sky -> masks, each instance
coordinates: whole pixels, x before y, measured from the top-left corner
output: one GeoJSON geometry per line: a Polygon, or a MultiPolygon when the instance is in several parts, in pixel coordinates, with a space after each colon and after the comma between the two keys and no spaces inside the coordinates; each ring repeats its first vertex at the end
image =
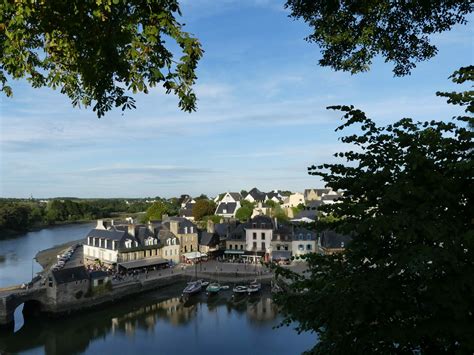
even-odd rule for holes
{"type": "Polygon", "coordinates": [[[118,109],[99,119],[91,109],[73,108],[68,99],[50,88],[32,89],[25,80],[11,82],[15,97],[7,98],[0,93],[0,197],[45,198],[58,196],[95,197],[170,197],[182,194],[215,196],[219,192],[248,190],[255,186],[264,191],[279,189],[296,191],[325,186],[319,178],[307,174],[307,166],[337,161],[332,154],[352,148],[338,141],[342,133],[333,131],[341,122],[339,112],[325,110],[328,105],[353,104],[364,111],[379,124],[386,124],[406,116],[419,120],[446,119],[460,112],[458,108],[447,106],[445,99],[436,97],[434,92],[456,89],[447,77],[456,69],[473,63],[474,53],[472,25],[455,27],[452,31],[434,36],[432,41],[439,49],[438,55],[427,62],[419,63],[410,76],[399,78],[393,77],[393,65],[377,57],[369,72],[353,75],[318,66],[319,47],[304,41],[311,29],[303,22],[290,19],[282,1],[262,0],[181,0],[185,29],[198,37],[205,51],[197,72],[198,111],[190,114],[182,112],[177,108],[177,99],[157,88],[136,96],[137,109],[123,113],[118,109]]]}

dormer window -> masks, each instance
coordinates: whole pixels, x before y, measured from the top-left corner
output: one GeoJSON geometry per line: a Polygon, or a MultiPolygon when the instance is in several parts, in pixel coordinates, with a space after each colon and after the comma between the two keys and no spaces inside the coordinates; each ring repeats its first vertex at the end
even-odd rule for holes
{"type": "Polygon", "coordinates": [[[131,239],[127,239],[125,242],[125,247],[127,248],[131,248],[132,246],[132,241],[131,239]]]}
{"type": "Polygon", "coordinates": [[[257,227],[257,224],[256,223],[252,223],[252,227],[255,228],[257,227]]]}
{"type": "Polygon", "coordinates": [[[223,212],[224,214],[227,213],[227,209],[223,209],[223,212]]]}
{"type": "Polygon", "coordinates": [[[154,244],[155,244],[154,238],[152,237],[148,237],[145,241],[145,246],[150,246],[154,244]]]}
{"type": "Polygon", "coordinates": [[[261,223],[261,228],[265,228],[265,223],[261,223]]]}

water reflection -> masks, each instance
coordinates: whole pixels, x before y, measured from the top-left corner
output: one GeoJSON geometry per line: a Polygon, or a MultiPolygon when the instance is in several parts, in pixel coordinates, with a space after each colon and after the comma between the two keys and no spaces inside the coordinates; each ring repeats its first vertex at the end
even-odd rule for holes
{"type": "Polygon", "coordinates": [[[54,354],[97,353],[134,353],[138,343],[141,350],[149,352],[159,348],[163,354],[184,353],[221,353],[224,345],[227,354],[240,353],[261,353],[273,347],[272,353],[294,353],[298,353],[310,347],[314,339],[307,335],[299,335],[291,329],[279,330],[271,329],[279,320],[279,316],[268,292],[256,297],[233,300],[230,291],[208,299],[204,294],[183,303],[175,294],[167,295],[162,291],[157,291],[85,314],[75,315],[65,319],[47,320],[32,319],[26,320],[24,326],[15,334],[0,334],[0,352],[14,353],[21,352],[54,354]],[[298,344],[296,348],[291,343],[298,344]]]}

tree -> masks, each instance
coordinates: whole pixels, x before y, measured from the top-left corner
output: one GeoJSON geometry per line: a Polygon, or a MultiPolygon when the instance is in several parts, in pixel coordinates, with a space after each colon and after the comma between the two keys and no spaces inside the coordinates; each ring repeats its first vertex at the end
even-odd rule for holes
{"type": "Polygon", "coordinates": [[[307,41],[317,43],[322,51],[322,57],[319,61],[319,65],[331,67],[336,70],[350,71],[352,73],[367,71],[375,55],[382,55],[386,62],[391,62],[395,64],[393,72],[397,76],[407,75],[414,68],[416,62],[427,60],[436,55],[437,49],[430,41],[430,35],[450,30],[455,24],[467,24],[466,16],[473,11],[472,2],[463,0],[435,1],[418,0],[410,1],[391,1],[375,0],[371,1],[351,0],[334,1],[320,0],[287,0],[285,7],[291,10],[291,17],[306,21],[314,32],[307,37],[307,41]]]}
{"type": "Polygon", "coordinates": [[[163,215],[164,214],[168,214],[168,206],[165,202],[161,201],[156,201],[158,202],[155,202],[147,209],[146,214],[145,220],[147,221],[154,220],[161,220],[163,215]]]}
{"type": "Polygon", "coordinates": [[[193,206],[192,210],[192,214],[196,221],[201,220],[203,217],[213,215],[216,209],[216,206],[214,202],[206,199],[198,199],[194,205],[193,206]]]}
{"type": "MultiPolygon", "coordinates": [[[[408,117],[384,127],[378,126],[360,110],[346,106],[331,107],[342,111],[346,120],[337,130],[348,129],[356,133],[354,125],[360,125],[361,132],[342,137],[342,142],[355,145],[358,150],[335,154],[347,160],[348,164],[327,164],[309,167],[309,174],[320,176],[332,189],[345,191],[341,202],[321,207],[323,211],[336,217],[325,226],[343,233],[352,233],[353,240],[344,253],[339,255],[324,255],[310,254],[304,257],[308,264],[308,274],[302,276],[283,269],[276,270],[292,281],[287,292],[278,295],[275,300],[285,314],[285,324],[298,320],[298,331],[312,330],[318,334],[319,341],[311,352],[315,354],[372,353],[390,354],[395,353],[472,353],[474,349],[474,277],[474,232],[472,225],[474,188],[472,179],[474,147],[474,134],[467,124],[473,124],[474,92],[468,91],[463,93],[438,93],[449,98],[449,102],[466,106],[467,116],[456,117],[451,121],[415,122],[408,117]]],[[[454,82],[461,83],[474,79],[474,66],[458,70],[452,77],[454,82]]]]}
{"type": "Polygon", "coordinates": [[[195,70],[202,53],[199,41],[181,28],[184,26],[177,21],[176,16],[181,14],[177,0],[147,1],[104,0],[36,1],[19,0],[15,1],[4,1],[0,7],[0,89],[8,96],[12,96],[12,89],[7,84],[7,77],[27,79],[34,88],[46,86],[58,88],[71,99],[73,106],[83,105],[88,106],[92,105],[99,118],[115,106],[124,109],[135,108],[135,101],[128,93],[148,92],[151,87],[162,85],[165,90],[178,96],[180,109],[190,112],[196,110],[196,97],[192,90],[196,77],[195,70]],[[175,59],[173,40],[181,52],[179,59],[175,59]]]}
{"type": "Polygon", "coordinates": [[[249,208],[248,206],[242,206],[237,210],[235,215],[238,220],[242,221],[246,221],[250,219],[253,212],[253,208],[249,208]]]}

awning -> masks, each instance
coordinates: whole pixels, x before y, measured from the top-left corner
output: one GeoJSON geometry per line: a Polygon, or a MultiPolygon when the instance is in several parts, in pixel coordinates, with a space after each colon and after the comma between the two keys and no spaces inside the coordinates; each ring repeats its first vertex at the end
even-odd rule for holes
{"type": "Polygon", "coordinates": [[[244,251],[242,250],[225,250],[224,253],[227,254],[236,254],[240,255],[244,254],[244,251]]]}
{"type": "Polygon", "coordinates": [[[132,269],[136,268],[149,267],[153,266],[158,265],[168,264],[170,262],[168,260],[160,258],[146,258],[144,259],[136,260],[119,263],[118,265],[126,269],[132,269]]]}
{"type": "Polygon", "coordinates": [[[191,260],[203,257],[207,257],[207,254],[197,251],[195,252],[184,253],[183,255],[186,259],[190,259],[191,260]]]}
{"type": "Polygon", "coordinates": [[[287,251],[283,250],[284,251],[280,250],[282,251],[273,251],[272,254],[272,259],[275,260],[289,260],[291,257],[291,251],[287,251]]]}

